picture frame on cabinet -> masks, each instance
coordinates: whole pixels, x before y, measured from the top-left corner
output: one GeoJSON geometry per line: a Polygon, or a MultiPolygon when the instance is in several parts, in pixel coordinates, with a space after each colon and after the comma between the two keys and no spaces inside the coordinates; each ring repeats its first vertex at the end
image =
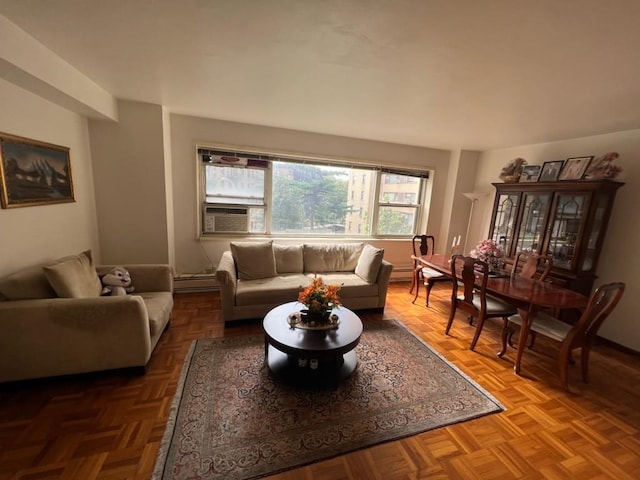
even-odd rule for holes
{"type": "Polygon", "coordinates": [[[565,162],[559,176],[559,180],[577,180],[581,179],[587,168],[590,162],[593,158],[593,156],[587,156],[583,157],[576,157],[568,158],[565,162]]]}
{"type": "Polygon", "coordinates": [[[75,202],[74,189],[71,171],[70,152],[69,148],[0,132],[0,181],[2,189],[0,200],[3,208],[11,208],[71,202],[75,202]]]}
{"type": "Polygon", "coordinates": [[[557,180],[565,160],[557,160],[555,161],[550,161],[544,162],[540,175],[538,178],[538,182],[552,182],[557,180]]]}
{"type": "Polygon", "coordinates": [[[542,167],[539,165],[527,165],[524,166],[520,177],[519,182],[536,182],[539,178],[542,167]]]}

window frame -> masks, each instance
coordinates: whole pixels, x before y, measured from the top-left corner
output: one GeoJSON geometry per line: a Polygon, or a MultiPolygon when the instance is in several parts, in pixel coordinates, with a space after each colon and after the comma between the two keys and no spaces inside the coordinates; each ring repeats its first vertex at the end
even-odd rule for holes
{"type": "MultiPolygon", "coordinates": [[[[386,166],[335,159],[308,157],[297,155],[270,153],[260,150],[222,146],[198,146],[196,148],[198,182],[198,237],[204,239],[230,235],[224,232],[204,232],[204,212],[206,207],[228,205],[227,204],[207,202],[206,170],[208,165],[204,158],[207,152],[222,152],[229,155],[248,156],[268,162],[268,166],[264,170],[264,201],[262,205],[254,204],[246,204],[241,207],[264,209],[264,232],[247,232],[241,234],[250,237],[254,236],[265,237],[317,237],[343,239],[351,237],[362,238],[374,238],[401,239],[410,238],[417,233],[429,208],[425,203],[427,193],[430,189],[428,183],[431,177],[431,171],[399,166],[386,166]],[[372,218],[363,224],[363,230],[370,229],[370,233],[322,233],[310,235],[301,232],[291,233],[271,232],[271,225],[273,206],[273,162],[277,162],[369,170],[373,173],[373,189],[370,195],[369,204],[372,210],[372,218]],[[382,202],[380,196],[383,174],[394,174],[418,178],[417,203],[382,202]],[[408,233],[394,234],[378,234],[378,225],[381,207],[393,207],[412,208],[414,212],[412,231],[408,233]]],[[[362,184],[362,177],[359,181],[355,178],[347,184],[357,186],[362,184]]],[[[360,206],[358,216],[367,217],[360,206]]],[[[233,168],[252,168],[244,165],[234,165],[233,168]]],[[[355,193],[352,189],[350,197],[355,193]]]]}

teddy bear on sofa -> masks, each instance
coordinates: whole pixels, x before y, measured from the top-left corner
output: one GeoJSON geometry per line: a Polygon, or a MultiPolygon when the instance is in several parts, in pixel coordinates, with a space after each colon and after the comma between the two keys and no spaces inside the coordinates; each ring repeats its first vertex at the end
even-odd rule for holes
{"type": "Polygon", "coordinates": [[[100,278],[103,286],[101,293],[103,295],[118,296],[125,295],[134,291],[134,287],[131,284],[131,277],[128,271],[124,267],[117,266],[100,278]]]}

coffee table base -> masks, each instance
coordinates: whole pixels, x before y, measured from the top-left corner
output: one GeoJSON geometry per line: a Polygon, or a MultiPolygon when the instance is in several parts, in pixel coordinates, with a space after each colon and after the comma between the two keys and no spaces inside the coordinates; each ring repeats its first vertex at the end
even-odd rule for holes
{"type": "Polygon", "coordinates": [[[353,350],[337,357],[321,358],[315,360],[317,364],[316,368],[312,368],[314,359],[310,358],[298,358],[280,351],[272,345],[268,345],[265,358],[265,362],[271,373],[277,378],[287,383],[298,385],[316,385],[329,384],[335,386],[354,372],[357,366],[357,353],[353,350]]]}

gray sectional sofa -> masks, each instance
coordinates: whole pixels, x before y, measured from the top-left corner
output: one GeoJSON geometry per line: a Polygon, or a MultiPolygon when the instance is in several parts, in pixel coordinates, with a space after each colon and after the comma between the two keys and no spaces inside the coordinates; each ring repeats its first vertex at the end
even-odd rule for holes
{"type": "Polygon", "coordinates": [[[217,268],[216,277],[220,285],[222,320],[227,321],[261,318],[274,307],[280,304],[297,300],[299,291],[309,284],[314,275],[321,275],[326,283],[343,285],[339,293],[343,305],[351,310],[370,309],[384,310],[388,285],[393,268],[392,264],[383,259],[384,250],[362,242],[337,244],[329,243],[292,245],[278,244],[271,241],[255,242],[231,242],[229,250],[224,252],[217,268]]]}

